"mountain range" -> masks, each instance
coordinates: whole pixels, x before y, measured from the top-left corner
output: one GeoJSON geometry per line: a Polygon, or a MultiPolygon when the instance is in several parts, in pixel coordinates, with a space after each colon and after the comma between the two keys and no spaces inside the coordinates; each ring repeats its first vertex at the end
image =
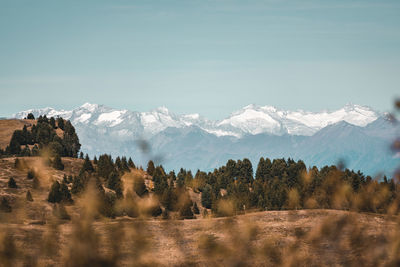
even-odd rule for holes
{"type": "Polygon", "coordinates": [[[29,112],[35,116],[44,115],[69,119],[75,127],[82,144],[82,150],[90,155],[98,155],[103,153],[131,156],[138,164],[145,165],[148,159],[154,159],[169,169],[178,170],[183,167],[196,171],[197,169],[210,170],[226,163],[227,159],[241,159],[246,157],[252,160],[254,171],[260,157],[301,159],[309,166],[333,165],[340,161],[345,162],[348,168],[361,171],[372,176],[379,173],[391,174],[399,164],[399,158],[390,151],[390,144],[400,132],[400,127],[387,119],[385,114],[364,106],[349,104],[335,111],[310,112],[301,110],[293,111],[281,110],[271,106],[263,106],[249,105],[239,110],[222,120],[210,120],[197,114],[178,115],[171,112],[164,106],[148,112],[140,112],[114,109],[103,105],[86,103],[73,110],[57,110],[52,108],[34,109],[24,111],[14,114],[13,118],[25,118],[29,112]]]}

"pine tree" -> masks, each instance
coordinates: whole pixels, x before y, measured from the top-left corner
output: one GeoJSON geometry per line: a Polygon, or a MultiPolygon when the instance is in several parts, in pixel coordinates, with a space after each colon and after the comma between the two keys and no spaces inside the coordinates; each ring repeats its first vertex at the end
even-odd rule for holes
{"type": "Polygon", "coordinates": [[[114,190],[117,196],[117,198],[121,198],[123,197],[123,193],[122,182],[117,172],[112,172],[109,177],[107,181],[107,188],[114,190]]]}
{"type": "Polygon", "coordinates": [[[84,190],[86,186],[87,180],[88,180],[84,173],[82,173],[73,178],[71,190],[72,194],[78,194],[84,191],[84,190]]]}
{"type": "Polygon", "coordinates": [[[61,129],[62,130],[64,130],[64,125],[65,127],[64,120],[64,119],[60,117],[58,117],[57,120],[57,127],[61,129]]]}
{"type": "Polygon", "coordinates": [[[56,169],[57,170],[64,170],[64,164],[62,162],[60,155],[57,154],[54,158],[54,160],[52,162],[52,167],[56,169]]]}
{"type": "Polygon", "coordinates": [[[148,163],[147,168],[147,173],[151,176],[153,176],[155,169],[154,163],[151,159],[148,163]]]}
{"type": "Polygon", "coordinates": [[[192,202],[189,196],[187,195],[183,201],[183,203],[180,209],[179,210],[179,215],[181,219],[193,219],[194,217],[193,213],[191,209],[192,205],[192,202]]]}
{"type": "Polygon", "coordinates": [[[56,127],[56,123],[54,117],[51,117],[49,121],[49,123],[53,128],[54,130],[56,127]]]}
{"type": "Polygon", "coordinates": [[[210,209],[212,204],[212,189],[210,185],[208,183],[203,189],[203,190],[201,194],[201,200],[202,206],[208,209],[210,209]]]}
{"type": "Polygon", "coordinates": [[[27,179],[33,179],[35,177],[35,173],[33,169],[29,169],[27,173],[27,179]]]}
{"type": "Polygon", "coordinates": [[[71,194],[68,188],[68,187],[65,182],[62,182],[60,186],[60,190],[61,200],[64,202],[72,202],[71,194]]]}
{"type": "Polygon", "coordinates": [[[2,197],[2,199],[0,205],[0,211],[6,212],[8,213],[12,212],[12,208],[10,204],[9,203],[8,199],[6,197],[2,197]]]}
{"type": "Polygon", "coordinates": [[[132,157],[129,157],[128,164],[130,168],[136,168],[134,163],[131,158],[132,157]]]}
{"type": "Polygon", "coordinates": [[[105,154],[101,155],[100,156],[97,165],[97,172],[99,176],[104,178],[107,180],[111,173],[116,171],[111,157],[112,156],[105,154]]]}
{"type": "Polygon", "coordinates": [[[18,188],[18,187],[13,177],[10,177],[9,181],[8,182],[8,187],[11,188],[18,188]]]}
{"type": "Polygon", "coordinates": [[[26,194],[26,200],[30,202],[33,202],[33,198],[31,193],[29,189],[26,194]]]}
{"type": "Polygon", "coordinates": [[[98,161],[96,156],[94,156],[93,163],[97,165],[98,161]]]}
{"type": "Polygon", "coordinates": [[[60,185],[58,181],[55,181],[51,187],[48,197],[48,202],[55,203],[59,203],[62,199],[60,188],[60,185]]]}
{"type": "Polygon", "coordinates": [[[79,155],[79,159],[84,159],[84,153],[81,151],[79,155]]]}
{"type": "Polygon", "coordinates": [[[33,114],[31,113],[30,112],[27,116],[27,119],[32,120],[36,119],[35,118],[33,114]]]}
{"type": "Polygon", "coordinates": [[[80,171],[81,172],[93,172],[94,170],[93,166],[89,158],[88,154],[87,153],[84,161],[84,162],[80,171]]]}

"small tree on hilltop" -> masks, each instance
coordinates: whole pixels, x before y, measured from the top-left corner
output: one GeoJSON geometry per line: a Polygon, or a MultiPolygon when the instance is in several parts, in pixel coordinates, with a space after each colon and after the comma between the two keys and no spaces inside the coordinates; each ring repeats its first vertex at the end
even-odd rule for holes
{"type": "Polygon", "coordinates": [[[136,168],[134,163],[131,158],[132,157],[129,157],[128,162],[128,164],[130,168],[136,168]]]}
{"type": "Polygon", "coordinates": [[[147,173],[151,176],[153,176],[155,168],[154,163],[151,159],[148,163],[147,168],[147,173]]]}
{"type": "Polygon", "coordinates": [[[31,113],[30,112],[27,116],[27,119],[32,120],[36,119],[35,118],[33,114],[31,113]]]}
{"type": "Polygon", "coordinates": [[[84,171],[93,172],[94,170],[93,166],[92,164],[90,160],[89,161],[89,157],[86,153],[86,156],[80,172],[86,172],[84,171]]]}

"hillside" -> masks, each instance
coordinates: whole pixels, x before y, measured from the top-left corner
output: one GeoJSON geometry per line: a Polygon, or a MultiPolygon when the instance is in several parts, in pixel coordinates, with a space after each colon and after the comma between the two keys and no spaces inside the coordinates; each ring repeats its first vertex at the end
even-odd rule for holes
{"type": "MultiPolygon", "coordinates": [[[[160,264],[167,266],[186,265],[209,266],[243,265],[248,266],[266,266],[275,265],[290,266],[294,264],[303,266],[344,265],[356,266],[361,263],[366,266],[383,265],[397,260],[397,256],[391,252],[400,230],[397,216],[393,216],[333,210],[304,210],[252,212],[228,218],[216,218],[197,216],[197,220],[163,220],[161,216],[157,218],[145,217],[133,218],[126,216],[121,216],[114,219],[90,216],[96,204],[91,195],[73,196],[74,204],[66,204],[65,208],[71,219],[60,219],[59,214],[60,205],[49,203],[47,198],[50,187],[54,180],[62,181],[64,175],[77,175],[85,160],[73,158],[61,158],[65,167],[62,172],[47,166],[43,158],[37,157],[25,157],[18,160],[25,162],[25,167],[18,169],[14,166],[15,158],[0,158],[0,198],[7,197],[14,210],[10,213],[0,212],[1,228],[4,234],[0,235],[0,244],[4,244],[12,239],[16,247],[9,250],[8,254],[0,254],[1,259],[9,259],[7,255],[12,255],[13,263],[32,265],[36,264],[42,265],[67,263],[71,266],[80,266],[91,263],[95,260],[102,262],[94,266],[129,266],[133,263],[139,265],[156,266],[160,264]],[[27,171],[32,168],[37,172],[41,187],[34,189],[32,180],[27,179],[27,171]],[[14,178],[18,188],[9,188],[6,183],[10,177],[14,178]],[[34,202],[26,201],[26,193],[30,189],[34,202]]],[[[139,170],[131,170],[145,179],[148,191],[153,187],[151,177],[139,170]]],[[[201,207],[200,194],[190,191],[191,198],[201,207]]],[[[129,172],[121,178],[125,188],[130,187],[129,172]]],[[[139,201],[139,205],[147,205],[145,201],[139,201]]]]}
{"type": "Polygon", "coordinates": [[[10,142],[12,135],[15,130],[22,130],[25,124],[29,129],[33,124],[36,124],[36,120],[15,119],[0,119],[0,149],[5,149],[6,147],[10,142]]]}

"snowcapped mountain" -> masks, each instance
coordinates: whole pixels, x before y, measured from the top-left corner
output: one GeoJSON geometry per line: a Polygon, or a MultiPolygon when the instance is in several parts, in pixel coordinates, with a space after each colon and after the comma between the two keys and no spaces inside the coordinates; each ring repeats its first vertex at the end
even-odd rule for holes
{"type": "Polygon", "coordinates": [[[336,111],[309,112],[300,110],[294,111],[287,111],[268,106],[249,105],[233,113],[227,118],[217,121],[207,119],[197,114],[182,115],[174,114],[164,107],[147,112],[141,112],[115,109],[101,105],[87,103],[71,111],[48,108],[22,111],[14,115],[15,118],[23,118],[32,112],[36,118],[40,115],[59,116],[71,120],[76,129],[81,142],[83,151],[92,155],[107,154],[132,156],[136,163],[145,165],[148,159],[157,159],[168,169],[190,168],[194,171],[198,169],[210,170],[223,164],[229,159],[249,158],[255,166],[260,157],[279,158],[284,157],[304,160],[309,166],[321,166],[334,164],[341,160],[346,160],[347,167],[373,175],[380,172],[384,172],[390,175],[399,164],[399,160],[389,150],[390,144],[396,136],[400,134],[400,126],[391,124],[383,114],[364,106],[349,104],[336,111]],[[145,139],[150,146],[146,154],[137,143],[145,139]]]}
{"type": "Polygon", "coordinates": [[[341,109],[331,112],[327,111],[319,112],[308,112],[300,110],[296,111],[284,111],[271,106],[263,106],[249,105],[236,112],[232,113],[229,117],[219,121],[212,121],[202,117],[198,114],[178,115],[171,113],[166,107],[161,107],[149,112],[139,112],[124,110],[117,110],[101,105],[85,103],[85,104],[71,111],[62,110],[58,111],[52,108],[22,111],[14,115],[15,118],[23,118],[30,112],[37,116],[41,115],[54,116],[61,116],[70,120],[74,125],[83,124],[102,127],[127,130],[119,133],[128,135],[130,137],[149,136],[153,136],[169,127],[180,128],[191,126],[196,126],[209,133],[219,136],[231,136],[240,138],[246,135],[252,135],[264,133],[276,135],[281,135],[285,134],[311,136],[319,130],[329,125],[342,121],[344,121],[354,125],[363,127],[377,119],[380,114],[368,107],[349,104],[341,109]]]}

